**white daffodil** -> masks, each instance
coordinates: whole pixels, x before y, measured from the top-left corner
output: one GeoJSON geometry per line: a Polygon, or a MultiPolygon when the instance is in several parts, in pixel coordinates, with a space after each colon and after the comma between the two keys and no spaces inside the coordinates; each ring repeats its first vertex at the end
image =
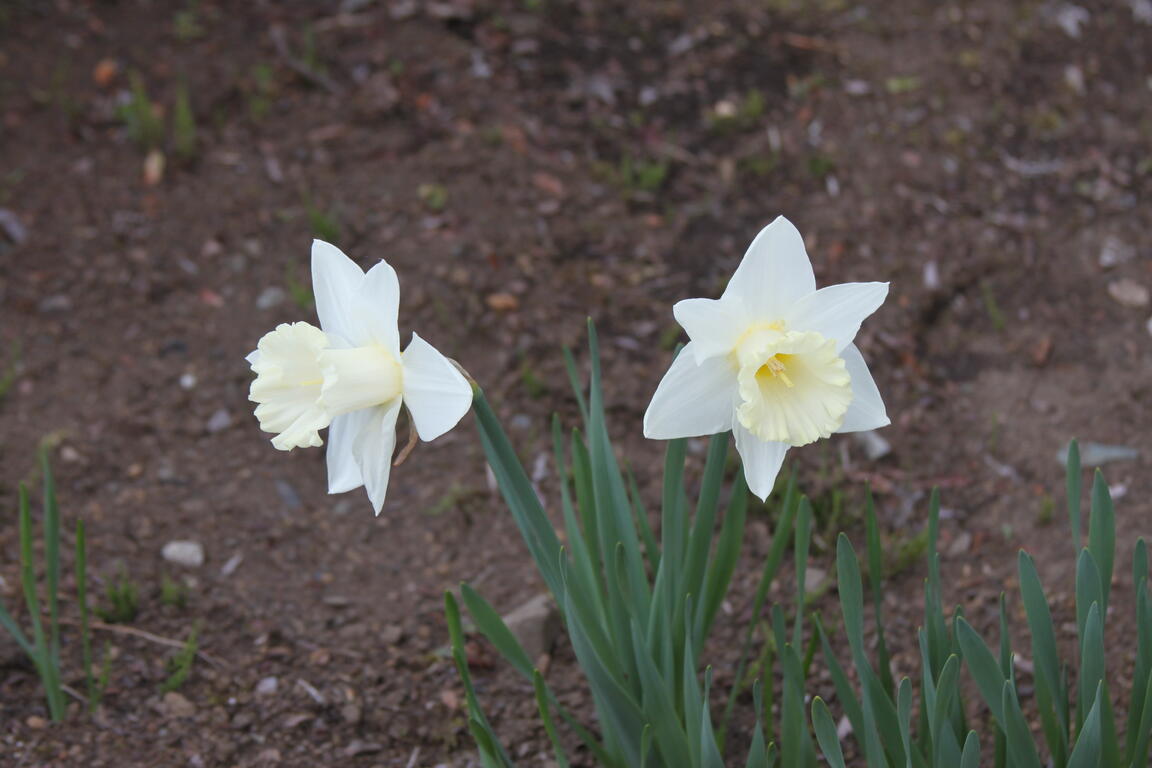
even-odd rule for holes
{"type": "Polygon", "coordinates": [[[364,485],[377,515],[385,499],[396,440],[396,423],[402,404],[407,407],[417,434],[427,442],[454,428],[472,404],[472,388],[454,364],[416,334],[401,354],[398,327],[399,288],[395,270],[382,260],[366,273],[336,247],[316,239],[312,249],[312,280],[320,328],[302,322],[283,324],[264,336],[247,359],[257,376],[250,387],[250,399],[258,404],[255,413],[263,430],[277,434],[271,441],[278,450],[323,445],[319,430],[329,427],[327,458],[329,493],[341,493],[364,485]]]}
{"type": "Polygon", "coordinates": [[[763,500],[770,493],[788,447],[806,445],[835,433],[875,429],[890,423],[880,395],[861,353],[852,343],[863,320],[881,306],[888,292],[888,283],[847,283],[816,290],[814,274],[799,231],[781,216],[756,236],[720,299],[686,299],[674,305],[674,316],[690,338],[661,382],[645,414],[644,431],[647,438],[666,439],[708,435],[733,430],[750,490],[763,500]]]}

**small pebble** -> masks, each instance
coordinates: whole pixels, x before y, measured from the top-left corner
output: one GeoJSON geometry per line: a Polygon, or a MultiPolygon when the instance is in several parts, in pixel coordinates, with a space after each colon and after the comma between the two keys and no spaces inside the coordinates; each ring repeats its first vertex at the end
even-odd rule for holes
{"type": "Polygon", "coordinates": [[[191,390],[197,385],[197,379],[194,373],[186,372],[180,376],[179,381],[180,387],[185,390],[191,390]]]}
{"type": "Polygon", "coordinates": [[[256,305],[258,309],[265,310],[275,307],[283,303],[286,298],[286,292],[281,288],[277,286],[269,286],[260,293],[256,301],[256,305]]]}
{"type": "Polygon", "coordinates": [[[1109,295],[1118,303],[1124,306],[1136,308],[1149,306],[1150,300],[1150,294],[1148,288],[1129,278],[1122,278],[1108,284],[1109,295]]]}
{"type": "Polygon", "coordinates": [[[217,433],[229,428],[232,424],[232,418],[227,410],[222,408],[216,411],[207,422],[206,428],[209,433],[217,433]]]}
{"type": "Polygon", "coordinates": [[[264,678],[259,681],[255,689],[256,696],[267,696],[274,695],[278,689],[278,678],[274,676],[270,676],[264,678]]]}
{"type": "Polygon", "coordinates": [[[162,702],[163,709],[166,714],[171,717],[182,718],[188,718],[194,716],[196,712],[196,706],[180,693],[172,691],[164,694],[162,702]]]}
{"type": "Polygon", "coordinates": [[[863,449],[867,458],[871,461],[876,461],[892,452],[891,444],[886,439],[873,430],[860,432],[853,433],[853,436],[856,441],[863,449]]]}
{"type": "Polygon", "coordinates": [[[198,541],[176,540],[166,543],[162,550],[162,557],[169,562],[188,567],[199,567],[203,565],[205,558],[203,547],[198,541]]]}

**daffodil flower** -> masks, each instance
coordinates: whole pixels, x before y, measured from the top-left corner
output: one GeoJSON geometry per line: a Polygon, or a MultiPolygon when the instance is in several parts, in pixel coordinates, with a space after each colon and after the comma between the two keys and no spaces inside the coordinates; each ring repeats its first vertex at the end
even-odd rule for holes
{"type": "Polygon", "coordinates": [[[660,383],[644,417],[645,437],[667,439],[733,432],[750,490],[763,500],[771,492],[788,447],[806,445],[834,433],[870,430],[889,424],[885,406],[860,351],[852,343],[863,320],[882,304],[888,293],[888,283],[846,283],[816,290],[814,274],[799,231],[781,216],[756,236],[720,299],[686,299],[674,305],[674,316],[690,338],[660,383]]]}
{"type": "Polygon", "coordinates": [[[366,273],[336,247],[316,239],[312,249],[312,281],[320,328],[304,322],[282,324],[263,337],[247,359],[256,375],[249,392],[262,430],[275,433],[271,443],[280,450],[323,445],[319,430],[328,428],[327,460],[329,493],[342,493],[364,485],[377,515],[384,503],[396,441],[396,422],[402,405],[407,407],[419,438],[429,442],[454,427],[470,408],[473,389],[453,363],[416,334],[401,354],[398,327],[399,287],[394,269],[382,260],[366,273]]]}

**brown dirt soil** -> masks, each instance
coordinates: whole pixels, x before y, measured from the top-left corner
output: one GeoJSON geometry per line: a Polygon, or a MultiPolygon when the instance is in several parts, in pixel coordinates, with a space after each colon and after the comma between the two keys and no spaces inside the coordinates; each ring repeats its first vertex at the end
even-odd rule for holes
{"type": "MultiPolygon", "coordinates": [[[[244,356],[275,323],[313,316],[297,302],[313,233],[331,237],[364,266],[386,257],[402,276],[402,323],[463,362],[487,390],[528,462],[546,452],[549,414],[574,415],[558,350],[583,344],[583,317],[593,316],[602,334],[613,431],[652,500],[658,492],[661,446],[639,439],[640,417],[677,341],[670,303],[689,296],[716,296],[756,231],[782,212],[804,232],[820,283],[890,279],[893,293],[859,338],[893,416],[890,456],[871,462],[851,437],[796,452],[802,484],[828,509],[837,489],[847,499],[839,519],[821,518],[816,564],[828,570],[835,528],[858,534],[862,481],[874,487],[892,552],[922,529],[928,489],[943,488],[947,595],[987,627],[1002,588],[1013,596],[1016,546],[1033,550],[1060,609],[1069,609],[1072,562],[1057,455],[1070,437],[1138,448],[1140,458],[1106,467],[1120,500],[1113,674],[1131,674],[1131,545],[1152,532],[1148,403],[1152,358],[1147,292],[1117,302],[1125,284],[1152,285],[1152,137],[1152,30],[1139,2],[1081,3],[1088,18],[1069,27],[1064,3],[744,0],[693,3],[599,0],[349,0],[318,3],[0,0],[0,204],[26,231],[0,225],[0,363],[18,362],[15,382],[0,404],[0,597],[18,605],[16,482],[35,478],[35,448],[51,446],[66,523],[87,521],[95,592],[124,572],[141,587],[140,613],[129,626],[180,640],[195,626],[214,663],[198,662],[177,700],[159,693],[173,649],[123,632],[97,630],[96,647],[112,652],[108,692],[97,715],[46,728],[39,684],[13,642],[0,637],[0,763],[15,766],[475,766],[462,714],[460,684],[446,657],[442,593],[467,579],[503,611],[541,589],[510,518],[489,488],[471,418],[394,471],[385,513],[375,520],[362,492],[328,497],[322,451],[275,452],[251,416],[244,356]],[[143,150],[119,115],[135,76],[162,112],[166,168],[147,180],[143,150]],[[181,159],[171,126],[183,83],[196,118],[196,152],[181,159]],[[202,542],[208,561],[194,570],[165,563],[159,551],[174,538],[202,542]],[[159,599],[165,576],[187,588],[183,607],[159,599]]],[[[527,687],[476,641],[476,677],[495,723],[524,765],[548,765],[527,687]]],[[[772,521],[759,510],[712,655],[724,691],[772,521]]],[[[911,673],[923,570],[917,559],[890,584],[888,605],[898,673],[911,673]]],[[[561,643],[548,675],[566,702],[585,700],[568,650],[561,643]]],[[[80,686],[77,658],[68,657],[69,682],[80,686]]]]}

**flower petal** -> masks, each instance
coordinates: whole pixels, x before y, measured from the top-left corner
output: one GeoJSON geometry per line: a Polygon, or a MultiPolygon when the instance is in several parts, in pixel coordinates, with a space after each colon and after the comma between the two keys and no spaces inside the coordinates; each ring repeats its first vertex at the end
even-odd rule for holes
{"type": "Polygon", "coordinates": [[[468,411],[472,404],[473,394],[471,386],[455,366],[443,355],[414,332],[411,341],[402,356],[404,383],[403,399],[408,408],[420,438],[426,441],[432,440],[453,428],[468,411]]]}
{"type": "Polygon", "coordinates": [[[368,410],[368,418],[353,440],[352,451],[361,473],[371,503],[376,515],[380,514],[386,496],[396,439],[396,423],[402,401],[398,398],[386,405],[368,410]]]}
{"type": "Polygon", "coordinates": [[[886,426],[891,423],[881,396],[865,361],[855,344],[849,344],[840,353],[845,362],[847,371],[851,377],[851,384],[853,399],[844,417],[842,425],[837,431],[842,433],[871,430],[886,426]]]}
{"type": "Polygon", "coordinates": [[[742,461],[746,480],[750,491],[764,502],[772,490],[789,446],[783,442],[762,441],[737,422],[733,429],[736,445],[742,461]]]}
{"type": "MultiPolygon", "coordinates": [[[[395,270],[385,261],[381,260],[366,273],[358,291],[356,312],[353,318],[362,334],[366,334],[370,342],[382,345],[396,358],[400,358],[400,348],[398,328],[399,286],[395,270]]],[[[361,345],[369,342],[360,340],[361,345]]]]}
{"type": "Polygon", "coordinates": [[[644,435],[650,439],[669,439],[717,434],[732,429],[737,386],[736,373],[727,357],[713,357],[697,363],[694,347],[695,342],[690,342],[680,352],[658,386],[644,417],[644,435]]]}
{"type": "Polygon", "coordinates": [[[781,215],[760,232],[749,247],[720,300],[738,300],[754,320],[769,322],[780,320],[789,306],[802,297],[815,292],[815,279],[811,263],[807,255],[802,237],[794,225],[781,215]]]}
{"type": "Polygon", "coordinates": [[[357,324],[353,322],[353,314],[360,286],[364,279],[364,272],[337,247],[320,240],[314,240],[312,248],[312,285],[317,312],[321,327],[327,333],[335,335],[356,347],[361,344],[356,333],[357,324]]]}
{"type": "Polygon", "coordinates": [[[883,304],[889,289],[889,284],[885,282],[847,283],[825,287],[799,300],[789,311],[786,321],[788,327],[806,331],[816,331],[835,341],[838,352],[853,341],[863,320],[883,304]]]}
{"type": "Polygon", "coordinates": [[[355,489],[364,484],[362,473],[353,453],[354,440],[372,415],[372,408],[336,416],[329,427],[326,459],[328,474],[328,490],[330,494],[341,493],[355,489]]]}
{"type": "Polygon", "coordinates": [[[729,353],[734,347],[746,324],[742,320],[742,308],[734,302],[698,298],[683,300],[674,305],[673,312],[677,321],[684,329],[693,343],[695,359],[699,363],[708,358],[729,353]]]}

